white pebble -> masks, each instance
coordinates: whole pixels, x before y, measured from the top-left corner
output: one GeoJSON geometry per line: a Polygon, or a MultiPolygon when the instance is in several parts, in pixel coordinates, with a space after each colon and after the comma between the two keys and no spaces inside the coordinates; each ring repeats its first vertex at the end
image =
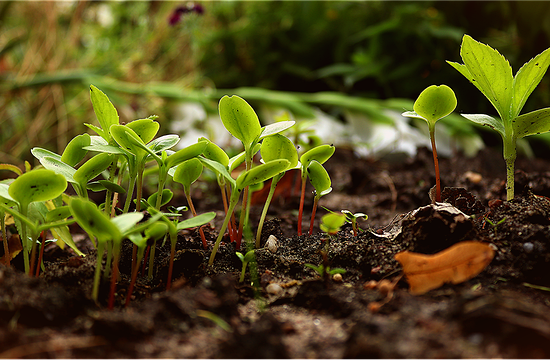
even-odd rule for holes
{"type": "Polygon", "coordinates": [[[280,294],[283,290],[283,289],[279,284],[275,283],[270,283],[272,284],[267,285],[266,289],[269,294],[276,295],[280,294]]]}
{"type": "Polygon", "coordinates": [[[269,251],[273,253],[276,253],[278,249],[278,240],[274,235],[270,235],[268,238],[268,240],[266,242],[266,246],[269,251]]]}
{"type": "Polygon", "coordinates": [[[334,274],[332,278],[334,280],[332,281],[338,282],[342,282],[343,280],[343,278],[341,274],[337,273],[338,274],[334,274]]]}

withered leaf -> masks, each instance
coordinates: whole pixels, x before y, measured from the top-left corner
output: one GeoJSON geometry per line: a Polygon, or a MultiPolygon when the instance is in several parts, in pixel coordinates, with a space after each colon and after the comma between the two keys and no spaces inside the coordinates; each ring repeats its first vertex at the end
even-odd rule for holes
{"type": "Polygon", "coordinates": [[[405,251],[399,253],[395,255],[395,259],[402,265],[404,273],[409,283],[410,287],[409,292],[414,295],[420,295],[425,293],[430,290],[435,289],[446,283],[458,284],[476,276],[490,263],[494,256],[494,250],[487,244],[474,241],[465,241],[456,244],[438,253],[432,255],[428,255],[405,251]]]}
{"type": "MultiPolygon", "coordinates": [[[[10,261],[18,255],[22,250],[22,246],[21,241],[19,235],[13,234],[8,239],[8,247],[10,255],[9,261],[10,259],[10,261]]],[[[0,259],[0,263],[7,265],[8,263],[7,255],[5,253],[0,259]]],[[[3,244],[0,244],[0,245],[3,249],[3,244]]]]}

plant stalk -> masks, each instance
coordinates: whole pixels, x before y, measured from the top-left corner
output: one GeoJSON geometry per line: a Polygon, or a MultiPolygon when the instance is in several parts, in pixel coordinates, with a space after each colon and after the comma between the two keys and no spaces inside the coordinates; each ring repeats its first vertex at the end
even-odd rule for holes
{"type": "Polygon", "coordinates": [[[299,208],[298,221],[298,229],[297,227],[298,232],[298,236],[302,236],[302,221],[303,211],[305,196],[306,181],[306,177],[302,176],[301,177],[302,186],[301,189],[301,195],[299,208]]]}
{"type": "Polygon", "coordinates": [[[440,176],[438,158],[436,147],[435,138],[435,124],[429,126],[429,131],[432,149],[433,155],[436,183],[436,194],[435,201],[437,202],[441,202],[441,191],[440,176]]]}
{"type": "Polygon", "coordinates": [[[256,239],[256,245],[255,243],[256,248],[260,248],[260,243],[263,226],[267,213],[270,204],[274,195],[278,181],[281,179],[284,174],[285,173],[278,175],[272,179],[269,193],[268,194],[260,219],[257,232],[256,239]]]}

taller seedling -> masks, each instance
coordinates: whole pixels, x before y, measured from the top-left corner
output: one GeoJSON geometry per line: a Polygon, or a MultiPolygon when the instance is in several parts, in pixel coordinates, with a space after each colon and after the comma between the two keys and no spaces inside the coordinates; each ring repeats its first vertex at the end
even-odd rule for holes
{"type": "Polygon", "coordinates": [[[506,163],[507,173],[507,200],[512,200],[514,196],[514,165],[516,157],[516,144],[517,140],[526,136],[550,131],[550,108],[544,108],[523,115],[519,115],[528,98],[544,76],[550,63],[550,48],[535,57],[521,67],[514,77],[512,73],[512,69],[508,62],[499,52],[484,44],[478,42],[468,35],[464,35],[461,47],[460,54],[464,64],[447,61],[482,92],[496,109],[501,118],[496,118],[483,114],[462,114],[466,119],[479,124],[489,126],[500,134],[503,140],[503,155],[506,163]]]}
{"type": "Polygon", "coordinates": [[[432,148],[435,171],[436,183],[436,191],[435,202],[441,202],[441,190],[439,168],[435,137],[435,125],[437,121],[453,112],[457,105],[457,99],[452,89],[445,85],[438,86],[432,85],[424,90],[417,99],[414,104],[414,112],[409,111],[402,114],[404,116],[418,118],[425,120],[428,124],[429,132],[432,148]]]}

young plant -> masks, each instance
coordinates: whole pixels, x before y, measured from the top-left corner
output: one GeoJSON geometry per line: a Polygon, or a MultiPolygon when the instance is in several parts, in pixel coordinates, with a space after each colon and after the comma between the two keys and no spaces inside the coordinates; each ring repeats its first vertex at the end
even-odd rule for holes
{"type": "Polygon", "coordinates": [[[436,191],[435,202],[441,202],[441,191],[439,167],[435,138],[435,126],[436,122],[453,112],[457,105],[457,99],[452,89],[445,85],[438,86],[432,85],[424,90],[417,99],[414,104],[414,111],[409,111],[402,114],[404,116],[423,119],[427,121],[432,148],[435,172],[436,184],[436,191]]]}
{"type": "MultiPolygon", "coordinates": [[[[3,209],[19,219],[21,228],[20,235],[23,251],[25,272],[30,275],[30,267],[29,256],[31,249],[35,247],[35,242],[40,232],[46,229],[29,219],[29,206],[34,202],[41,202],[50,200],[56,198],[64,192],[67,186],[67,182],[64,177],[50,170],[44,169],[38,169],[26,173],[18,177],[9,185],[8,192],[9,198],[5,199],[17,203],[18,211],[16,212],[4,204],[1,204],[3,209]]],[[[47,224],[45,228],[49,228],[47,224]]]]}
{"type": "MultiPolygon", "coordinates": [[[[184,189],[184,193],[193,216],[197,216],[197,214],[191,198],[191,193],[190,189],[192,184],[199,178],[203,171],[203,166],[200,160],[196,158],[192,158],[183,162],[177,166],[174,172],[173,176],[173,180],[177,182],[182,184],[184,189]]],[[[201,227],[199,230],[204,249],[207,249],[207,245],[205,236],[201,227]]]]}
{"type": "MultiPolygon", "coordinates": [[[[232,190],[227,213],[224,222],[220,231],[209,260],[209,265],[212,265],[223,236],[225,231],[227,228],[230,218],[237,204],[241,194],[246,187],[268,180],[289,168],[290,164],[289,160],[283,159],[273,160],[244,171],[240,173],[236,180],[231,177],[225,168],[218,163],[207,159],[202,159],[203,163],[208,167],[212,167],[225,176],[228,181],[231,185],[232,190]]],[[[240,244],[236,244],[238,249],[240,244]]]]}
{"type": "Polygon", "coordinates": [[[255,253],[254,249],[249,251],[244,255],[240,252],[236,252],[237,257],[241,260],[242,264],[242,268],[240,277],[239,282],[243,282],[244,280],[245,275],[247,266],[249,262],[253,261],[255,257],[255,253]]]}
{"type": "Polygon", "coordinates": [[[330,213],[324,215],[321,219],[320,229],[324,232],[330,237],[336,235],[337,233],[346,221],[346,216],[343,214],[334,213],[330,213]]]}
{"type": "MultiPolygon", "coordinates": [[[[261,146],[260,151],[263,161],[266,162],[278,159],[286,159],[291,163],[288,170],[293,169],[298,167],[298,156],[297,151],[293,143],[289,139],[284,136],[279,134],[275,134],[264,139],[261,146]]],[[[263,226],[268,209],[274,195],[277,184],[287,171],[285,171],[274,176],[271,180],[271,185],[260,219],[257,231],[256,240],[256,248],[260,248],[260,243],[263,226]]]]}
{"type": "MultiPolygon", "coordinates": [[[[295,121],[285,121],[275,123],[262,127],[254,110],[245,100],[235,95],[230,97],[226,95],[220,99],[219,106],[220,117],[224,126],[230,134],[242,142],[244,148],[245,158],[245,170],[250,170],[252,167],[252,158],[259,149],[255,146],[264,138],[283,131],[294,125],[295,121]]],[[[237,248],[240,248],[243,228],[245,220],[246,208],[248,197],[248,185],[244,188],[240,222],[237,234],[237,248]]]]}
{"type": "Polygon", "coordinates": [[[332,145],[320,145],[309,150],[303,154],[300,158],[301,180],[301,193],[299,209],[298,220],[298,234],[299,236],[303,235],[301,230],[302,226],[303,209],[305,197],[305,192],[307,176],[308,175],[307,170],[311,161],[316,160],[319,164],[323,164],[333,155],[335,151],[335,147],[332,145]]]}
{"type": "Polygon", "coordinates": [[[361,219],[366,220],[368,219],[368,215],[360,212],[356,213],[352,213],[351,211],[347,210],[341,210],[341,213],[345,215],[346,217],[346,221],[351,223],[354,235],[355,236],[359,235],[358,234],[357,220],[363,218],[361,219]]]}
{"type": "Polygon", "coordinates": [[[461,114],[467,119],[475,123],[488,126],[496,131],[501,135],[503,142],[503,156],[506,163],[507,175],[506,187],[507,191],[507,200],[512,200],[514,196],[514,167],[516,156],[516,144],[517,140],[529,135],[550,131],[550,108],[543,108],[523,115],[519,115],[528,98],[542,79],[550,64],[550,47],[522,66],[514,77],[508,61],[496,50],[475,40],[468,35],[464,35],[461,47],[460,54],[464,64],[446,61],[471,82],[488,99],[498,112],[500,119],[484,114],[461,114]]]}
{"type": "Polygon", "coordinates": [[[315,194],[311,217],[310,227],[309,231],[309,235],[312,235],[314,222],[319,199],[332,191],[331,182],[330,176],[322,165],[316,160],[312,160],[307,168],[308,176],[315,190],[314,193],[315,194]]]}

